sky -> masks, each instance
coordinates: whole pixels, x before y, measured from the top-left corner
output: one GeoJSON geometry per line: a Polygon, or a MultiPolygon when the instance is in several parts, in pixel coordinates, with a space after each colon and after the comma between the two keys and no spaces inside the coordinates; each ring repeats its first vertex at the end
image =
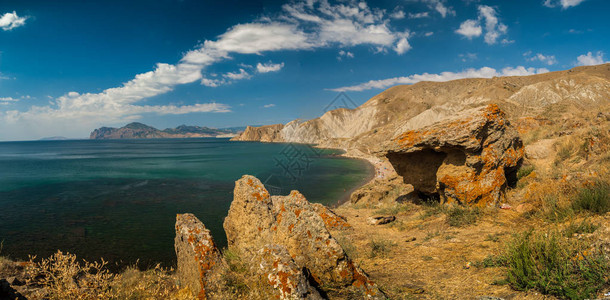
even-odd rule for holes
{"type": "Polygon", "coordinates": [[[93,129],[103,126],[119,127],[135,120],[161,129],[185,124],[218,128],[283,123],[296,119],[310,119],[322,115],[342,92],[350,99],[348,107],[359,105],[391,86],[428,80],[445,81],[459,78],[528,75],[604,63],[610,61],[610,0],[416,0],[344,1],[316,0],[288,1],[234,1],[171,0],[141,1],[58,1],[0,0],[0,141],[32,140],[53,136],[87,138],[93,129]]]}

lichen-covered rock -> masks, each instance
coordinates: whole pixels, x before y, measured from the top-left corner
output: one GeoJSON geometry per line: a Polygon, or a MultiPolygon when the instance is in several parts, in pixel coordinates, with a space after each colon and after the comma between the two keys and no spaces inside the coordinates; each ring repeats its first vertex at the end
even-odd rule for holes
{"type": "Polygon", "coordinates": [[[181,284],[189,287],[194,296],[196,294],[198,299],[208,299],[211,291],[215,288],[224,265],[222,258],[213,240],[209,230],[192,214],[178,214],[176,218],[176,226],[175,249],[177,257],[177,274],[181,284]]]}
{"type": "Polygon", "coordinates": [[[327,207],[321,204],[317,203],[311,203],[312,208],[314,209],[317,214],[321,217],[325,224],[327,229],[331,230],[332,229],[351,229],[352,227],[343,216],[338,215],[333,211],[327,207]]]}
{"type": "Polygon", "coordinates": [[[302,270],[293,260],[285,247],[277,245],[266,245],[258,251],[256,256],[253,257],[251,265],[254,273],[259,275],[264,283],[268,284],[271,289],[270,298],[281,299],[307,299],[311,300],[318,299],[323,299],[317,290],[310,285],[302,270]]]}
{"type": "Polygon", "coordinates": [[[321,286],[340,288],[352,286],[373,298],[383,296],[376,286],[350,259],[339,244],[330,234],[323,219],[313,206],[297,191],[293,191],[287,196],[269,196],[262,183],[255,177],[246,175],[237,181],[234,193],[234,199],[224,224],[230,248],[234,249],[248,257],[255,257],[260,249],[269,244],[281,245],[286,249],[298,267],[307,269],[312,278],[321,286]]]}
{"type": "Polygon", "coordinates": [[[356,204],[373,207],[382,203],[391,203],[400,202],[402,198],[408,197],[408,194],[413,193],[413,186],[404,183],[401,177],[396,176],[383,180],[375,180],[361,187],[352,193],[350,197],[350,201],[352,204],[356,204]]]}
{"type": "Polygon", "coordinates": [[[523,144],[516,130],[512,128],[504,113],[495,105],[489,105],[485,107],[466,110],[452,117],[417,130],[410,130],[398,135],[392,140],[384,145],[380,152],[388,158],[398,174],[402,176],[405,183],[412,184],[419,193],[431,196],[438,194],[443,201],[471,205],[484,206],[496,203],[507,185],[516,181],[516,173],[524,156],[523,144]]]}

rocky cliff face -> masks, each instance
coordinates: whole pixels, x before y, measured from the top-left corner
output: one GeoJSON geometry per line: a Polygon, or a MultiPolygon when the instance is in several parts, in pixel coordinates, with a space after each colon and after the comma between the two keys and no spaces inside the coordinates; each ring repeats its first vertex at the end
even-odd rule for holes
{"type": "Polygon", "coordinates": [[[192,126],[181,125],[175,128],[169,128],[164,130],[160,130],[150,126],[140,123],[134,122],[120,128],[102,127],[94,130],[90,135],[90,139],[136,139],[159,138],[182,138],[205,137],[231,137],[237,133],[232,130],[215,129],[206,127],[192,126]]]}
{"type": "Polygon", "coordinates": [[[529,76],[500,77],[489,79],[465,79],[446,82],[422,82],[412,85],[405,85],[393,87],[375,96],[356,109],[340,109],[329,111],[319,118],[307,121],[296,120],[284,125],[279,124],[255,128],[251,127],[233,140],[244,140],[253,141],[315,143],[324,146],[357,149],[365,153],[370,153],[372,148],[408,130],[416,130],[447,118],[461,111],[494,103],[507,113],[509,119],[514,120],[525,117],[532,117],[561,106],[596,107],[610,103],[610,64],[596,66],[580,67],[569,70],[529,76]]]}

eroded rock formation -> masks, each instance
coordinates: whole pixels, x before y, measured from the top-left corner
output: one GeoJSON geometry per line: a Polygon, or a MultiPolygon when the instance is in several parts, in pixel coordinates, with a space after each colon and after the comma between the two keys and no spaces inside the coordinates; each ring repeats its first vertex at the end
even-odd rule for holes
{"type": "Polygon", "coordinates": [[[280,299],[305,299],[312,300],[323,299],[317,290],[311,286],[302,270],[293,260],[285,247],[278,245],[265,245],[253,258],[251,264],[254,273],[260,276],[261,281],[269,283],[270,291],[268,292],[269,298],[280,299]]]}
{"type": "Polygon", "coordinates": [[[194,296],[195,294],[198,299],[207,299],[210,293],[220,281],[219,277],[224,266],[221,255],[214,242],[209,230],[192,214],[178,214],[176,218],[176,224],[175,249],[177,257],[177,275],[182,285],[188,286],[194,296]]]}
{"type": "Polygon", "coordinates": [[[516,181],[516,172],[522,161],[524,154],[523,144],[516,131],[511,126],[505,115],[498,106],[493,104],[485,107],[466,110],[455,116],[422,128],[401,133],[383,146],[381,152],[389,159],[397,173],[403,177],[405,183],[413,185],[416,191],[428,196],[438,195],[445,202],[456,202],[461,204],[483,206],[493,204],[497,202],[506,186],[516,181]]]}
{"type": "Polygon", "coordinates": [[[287,196],[271,196],[257,178],[246,175],[236,182],[233,201],[224,225],[230,250],[234,249],[247,258],[256,257],[260,249],[268,245],[279,245],[284,246],[298,267],[306,269],[316,285],[334,288],[352,288],[372,298],[384,297],[373,282],[369,280],[367,275],[354,264],[339,244],[330,234],[325,223],[334,224],[338,220],[334,219],[329,222],[325,222],[323,215],[331,216],[325,211],[321,214],[297,191],[293,191],[287,196]]]}

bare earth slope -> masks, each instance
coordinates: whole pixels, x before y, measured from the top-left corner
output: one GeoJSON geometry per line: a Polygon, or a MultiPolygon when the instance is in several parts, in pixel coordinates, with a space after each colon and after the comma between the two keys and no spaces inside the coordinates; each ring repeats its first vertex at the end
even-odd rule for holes
{"type": "Polygon", "coordinates": [[[368,154],[372,148],[402,132],[421,128],[443,119],[465,109],[477,107],[493,103],[498,105],[512,120],[539,115],[551,107],[561,105],[579,108],[595,108],[610,102],[610,64],[594,66],[580,67],[569,70],[529,76],[496,77],[489,79],[464,79],[445,82],[422,82],[412,85],[402,85],[393,87],[375,96],[356,109],[347,109],[343,108],[330,111],[318,118],[307,121],[295,120],[284,125],[280,124],[258,127],[250,127],[243,134],[236,136],[233,140],[252,141],[314,143],[324,147],[335,147],[353,150],[357,149],[368,154]]]}

